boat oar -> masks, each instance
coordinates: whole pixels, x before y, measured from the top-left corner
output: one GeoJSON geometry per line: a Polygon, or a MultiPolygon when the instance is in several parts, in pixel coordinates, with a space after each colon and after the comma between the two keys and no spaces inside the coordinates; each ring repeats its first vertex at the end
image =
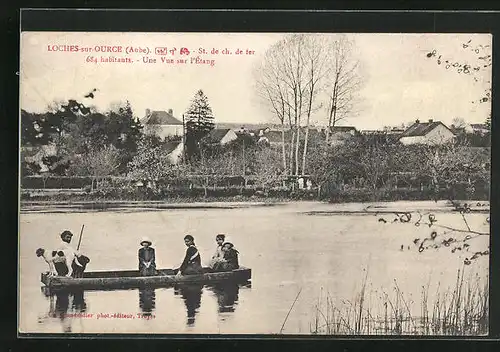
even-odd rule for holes
{"type": "Polygon", "coordinates": [[[84,224],[83,224],[80,232],[79,241],[77,247],[77,251],[79,250],[82,238],[84,228],[84,224]]]}

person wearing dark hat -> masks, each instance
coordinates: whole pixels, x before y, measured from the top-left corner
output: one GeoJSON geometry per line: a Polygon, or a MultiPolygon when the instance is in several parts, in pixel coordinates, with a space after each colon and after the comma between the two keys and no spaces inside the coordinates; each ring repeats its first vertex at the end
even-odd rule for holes
{"type": "Polygon", "coordinates": [[[217,248],[215,253],[212,257],[209,265],[211,269],[215,269],[219,262],[223,260],[224,253],[222,249],[223,244],[225,239],[225,235],[223,234],[218,234],[216,237],[217,248]]]}
{"type": "Polygon", "coordinates": [[[190,275],[202,273],[201,258],[200,254],[195,245],[193,236],[187,234],[184,238],[185,245],[187,246],[186,254],[182,264],[179,268],[177,274],[178,276],[183,275],[190,275]]]}
{"type": "Polygon", "coordinates": [[[223,261],[220,266],[219,269],[221,271],[229,271],[234,270],[239,268],[239,263],[238,256],[239,252],[235,249],[233,244],[229,240],[228,242],[227,238],[223,245],[223,249],[224,253],[223,261]]]}
{"type": "Polygon", "coordinates": [[[145,237],[140,241],[141,247],[138,252],[139,266],[139,271],[141,274],[141,276],[152,276],[156,274],[155,251],[155,249],[151,247],[152,243],[149,239],[145,237]]]}

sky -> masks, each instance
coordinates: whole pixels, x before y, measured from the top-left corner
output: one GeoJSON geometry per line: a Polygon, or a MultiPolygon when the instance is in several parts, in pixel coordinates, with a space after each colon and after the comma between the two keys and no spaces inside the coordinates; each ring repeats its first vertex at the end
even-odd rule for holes
{"type": "MultiPolygon", "coordinates": [[[[140,118],[144,117],[146,109],[165,110],[172,109],[175,116],[181,119],[196,91],[202,89],[208,98],[217,122],[256,123],[277,122],[272,114],[255,97],[253,69],[261,61],[267,49],[282,38],[284,33],[93,33],[23,32],[21,36],[20,67],[20,107],[31,112],[43,112],[52,102],[75,99],[104,111],[120,101],[130,101],[134,114],[140,118]],[[95,52],[95,46],[121,46],[124,51],[127,47],[149,49],[150,53],[107,53],[95,52]],[[101,62],[88,62],[89,57],[131,57],[133,63],[101,62]],[[57,51],[62,45],[75,45],[92,48],[93,53],[57,51]],[[177,48],[174,56],[157,56],[153,50],[158,47],[177,48]],[[161,58],[187,58],[187,63],[162,63],[161,58]],[[189,63],[197,57],[207,60],[214,60],[214,65],[189,63]],[[84,95],[96,88],[95,99],[85,99],[84,95]],[[188,48],[191,54],[180,56],[179,52],[182,47],[188,48]],[[197,55],[200,49],[206,50],[207,54],[197,55]],[[224,49],[230,50],[232,55],[222,54],[224,49]],[[218,54],[210,54],[213,48],[219,50],[218,54]],[[238,48],[244,53],[235,55],[238,48]]],[[[484,34],[347,34],[355,44],[353,56],[358,61],[363,82],[354,113],[339,124],[355,126],[359,129],[379,129],[385,126],[396,126],[418,119],[422,121],[433,119],[450,125],[455,117],[462,118],[470,123],[483,123],[491,110],[490,103],[476,104],[471,101],[480,98],[491,80],[491,67],[481,71],[480,81],[475,82],[473,78],[436,64],[436,58],[427,59],[426,54],[434,49],[446,59],[474,63],[472,52],[461,45],[471,40],[474,45],[491,45],[491,35],[484,34]]],[[[322,113],[318,112],[314,122],[321,124],[322,113]]]]}

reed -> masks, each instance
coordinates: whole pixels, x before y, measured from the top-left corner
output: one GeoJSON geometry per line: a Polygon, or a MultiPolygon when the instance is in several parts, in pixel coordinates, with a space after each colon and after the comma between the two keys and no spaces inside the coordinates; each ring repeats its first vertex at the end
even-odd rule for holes
{"type": "Polygon", "coordinates": [[[342,335],[413,335],[475,336],[488,334],[489,291],[488,279],[483,280],[477,275],[465,280],[463,270],[458,270],[456,280],[452,287],[443,292],[439,282],[435,293],[430,294],[435,299],[431,300],[429,294],[430,282],[422,286],[419,302],[415,302],[402,292],[396,280],[392,287],[395,294],[389,295],[384,289],[380,292],[372,290],[367,290],[367,274],[363,279],[360,290],[355,296],[353,300],[340,300],[340,304],[335,304],[330,293],[326,289],[326,299],[319,298],[314,307],[313,322],[310,326],[311,334],[342,335]],[[413,309],[415,304],[421,306],[413,309]]]}

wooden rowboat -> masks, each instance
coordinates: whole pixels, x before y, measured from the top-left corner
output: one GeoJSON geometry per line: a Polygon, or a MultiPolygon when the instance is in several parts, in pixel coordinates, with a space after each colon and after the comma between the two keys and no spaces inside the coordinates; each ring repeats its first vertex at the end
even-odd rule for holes
{"type": "Polygon", "coordinates": [[[41,274],[41,282],[51,289],[73,289],[96,290],[117,289],[170,286],[175,284],[190,283],[202,283],[206,284],[224,282],[233,282],[242,283],[251,280],[251,269],[243,267],[232,271],[224,272],[210,272],[208,268],[204,268],[204,273],[195,275],[185,275],[180,277],[176,277],[174,269],[165,269],[159,270],[156,276],[141,276],[138,270],[123,271],[97,271],[84,273],[84,278],[73,278],[57,276],[49,276],[47,272],[41,274]]]}

